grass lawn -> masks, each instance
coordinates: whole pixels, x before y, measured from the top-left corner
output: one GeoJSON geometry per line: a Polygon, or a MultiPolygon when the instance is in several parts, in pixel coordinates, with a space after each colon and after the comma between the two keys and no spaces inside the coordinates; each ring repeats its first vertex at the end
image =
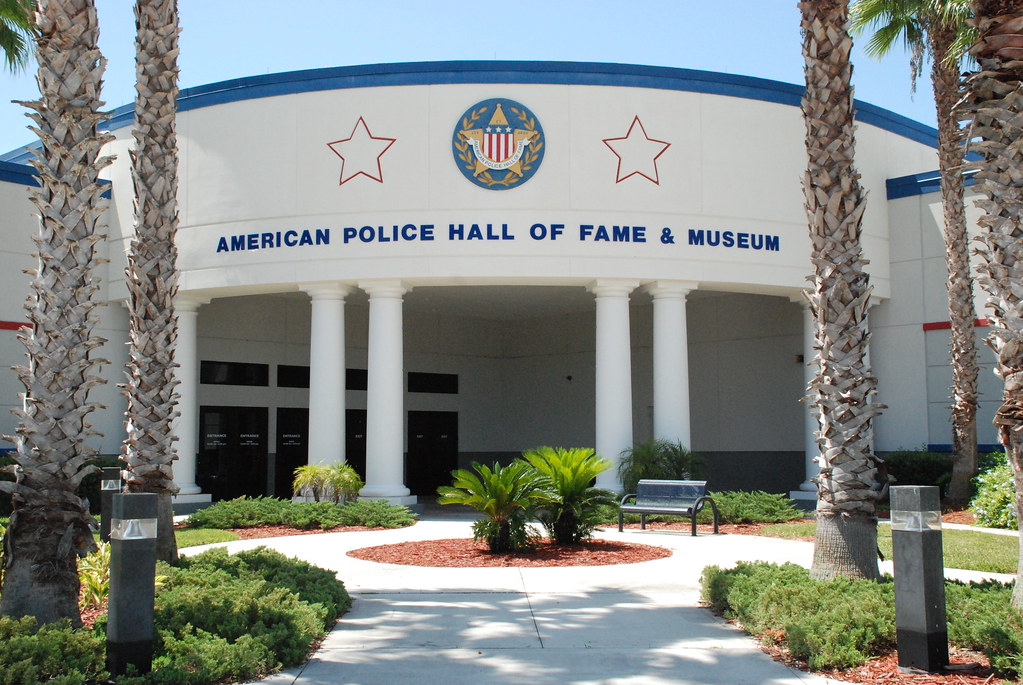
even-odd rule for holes
{"type": "MultiPolygon", "coordinates": [[[[1016,537],[969,530],[942,529],[942,542],[945,566],[951,568],[1011,574],[1016,573],[1019,551],[1019,543],[1016,537]]],[[[786,538],[795,538],[815,535],[816,525],[813,521],[770,525],[762,530],[762,535],[786,538]]],[[[880,525],[878,529],[878,545],[887,560],[892,558],[892,540],[890,526],[880,525]]]]}

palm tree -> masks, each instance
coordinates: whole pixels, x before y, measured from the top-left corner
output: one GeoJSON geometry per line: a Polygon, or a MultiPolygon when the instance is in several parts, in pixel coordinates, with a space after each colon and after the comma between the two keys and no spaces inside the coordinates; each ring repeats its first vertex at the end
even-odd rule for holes
{"type": "Polygon", "coordinates": [[[875,481],[878,459],[871,453],[872,421],[882,407],[874,401],[876,383],[866,358],[868,341],[867,310],[871,289],[863,265],[860,232],[865,202],[854,165],[854,113],[850,80],[852,39],[848,32],[848,0],[805,0],[800,3],[806,88],[802,103],[805,123],[808,164],[803,183],[812,249],[813,284],[808,297],[815,324],[815,345],[818,350],[818,368],[808,390],[819,425],[820,473],[818,477],[817,528],[812,576],[821,580],[839,576],[879,579],[876,551],[875,481]]]}
{"type": "Polygon", "coordinates": [[[17,72],[24,68],[27,64],[30,53],[30,44],[29,39],[33,33],[32,14],[35,8],[35,0],[0,0],[0,47],[4,54],[5,67],[10,71],[17,72]]]}
{"type": "Polygon", "coordinates": [[[41,184],[32,197],[41,217],[36,243],[38,262],[31,282],[32,296],[26,306],[32,327],[19,335],[27,350],[28,365],[18,370],[26,395],[16,431],[16,483],[0,483],[0,489],[12,494],[14,508],[4,542],[6,563],[0,615],[34,615],[41,624],[67,618],[79,626],[77,557],[95,548],[87,509],[77,492],[81,479],[98,469],[87,463],[93,453],[84,443],[93,433],[86,418],[98,405],[87,400],[90,388],[102,382],[92,368],[103,362],[92,353],[104,341],[93,335],[95,317],[93,297],[98,289],[96,269],[101,215],[106,206],[96,177],[109,160],[97,156],[108,136],[98,134],[97,125],[106,117],[99,110],[104,61],[97,47],[98,30],[96,10],[91,0],[42,0],[36,14],[39,100],[21,103],[28,107],[42,146],[33,163],[41,184]]]}
{"type": "Polygon", "coordinates": [[[135,200],[135,234],[128,257],[126,282],[129,290],[129,360],[127,364],[127,433],[121,457],[127,464],[126,490],[158,494],[158,558],[172,563],[178,557],[173,528],[172,497],[179,489],[173,480],[172,461],[177,459],[171,422],[178,414],[174,355],[177,321],[173,302],[177,287],[175,236],[178,222],[176,192],[178,159],[175,126],[178,69],[177,60],[179,26],[176,0],[138,0],[135,6],[137,95],[135,105],[135,150],[131,153],[135,200]]]}
{"type": "MultiPolygon", "coordinates": [[[[979,71],[967,77],[964,115],[971,120],[972,134],[977,137],[970,147],[981,155],[976,186],[987,198],[978,202],[984,213],[979,222],[983,230],[982,263],[978,270],[978,283],[988,292],[992,326],[989,342],[997,354],[996,371],[1004,383],[1002,402],[994,421],[1013,472],[1016,495],[1016,512],[1023,511],[1023,211],[1023,151],[1019,144],[1023,134],[1023,0],[976,0],[973,5],[978,38],[969,51],[979,65],[979,71]]],[[[1023,608],[1023,539],[1021,535],[1020,557],[1011,603],[1023,608]]]]}
{"type": "Polygon", "coordinates": [[[969,29],[966,21],[971,14],[968,0],[857,0],[852,7],[853,30],[873,26],[878,27],[868,44],[867,53],[877,57],[887,54],[900,36],[911,51],[913,86],[926,58],[931,59],[931,77],[937,113],[939,166],[944,219],[944,239],[946,251],[948,304],[950,321],[950,353],[953,374],[952,395],[952,425],[953,474],[947,497],[949,503],[962,506],[971,498],[971,481],[977,471],[977,387],[978,369],[974,325],[976,314],[969,260],[967,227],[964,204],[963,137],[954,108],[960,98],[959,69],[965,47],[961,38],[969,29]]]}

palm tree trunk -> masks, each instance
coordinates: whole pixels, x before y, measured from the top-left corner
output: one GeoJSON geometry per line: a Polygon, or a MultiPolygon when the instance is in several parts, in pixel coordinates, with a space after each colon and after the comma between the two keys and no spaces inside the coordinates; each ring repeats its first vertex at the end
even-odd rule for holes
{"type": "MultiPolygon", "coordinates": [[[[1023,135],[1023,6],[1023,0],[979,0],[974,2],[975,23],[979,36],[971,51],[981,68],[967,79],[966,115],[972,119],[972,135],[981,139],[970,144],[981,156],[977,177],[978,188],[987,198],[977,203],[986,213],[978,220],[983,230],[983,264],[979,267],[978,282],[989,293],[992,327],[989,342],[997,354],[996,372],[1004,382],[1002,404],[996,413],[995,424],[1014,474],[1017,511],[1023,511],[1023,295],[1023,149],[1018,145],[1023,135]]],[[[1023,539],[1021,535],[1020,560],[1012,601],[1015,606],[1023,608],[1023,539]]]]}
{"type": "Polygon", "coordinates": [[[976,317],[969,260],[967,225],[964,206],[963,151],[962,133],[954,109],[960,93],[958,68],[943,59],[956,38],[955,29],[936,24],[929,27],[930,50],[932,55],[932,82],[937,110],[939,167],[941,179],[941,194],[944,217],[944,239],[946,251],[948,305],[951,328],[950,335],[950,355],[953,375],[952,394],[952,433],[953,473],[947,496],[948,503],[953,506],[964,506],[971,497],[971,482],[977,470],[977,429],[976,425],[978,368],[974,324],[976,317]]]}
{"type": "Polygon", "coordinates": [[[808,164],[803,183],[812,248],[813,286],[808,298],[815,323],[815,341],[819,352],[817,373],[809,388],[819,427],[818,442],[821,448],[817,511],[818,526],[811,576],[824,580],[837,575],[879,579],[876,552],[875,482],[877,459],[871,452],[872,421],[882,406],[873,401],[876,383],[866,359],[868,340],[867,314],[870,292],[859,236],[865,203],[854,164],[854,130],[850,54],[853,42],[848,32],[848,0],[806,0],[801,3],[806,89],[802,102],[805,123],[808,164]]]}
{"type": "Polygon", "coordinates": [[[42,623],[68,618],[79,626],[77,557],[94,548],[88,512],[77,492],[81,479],[98,468],[87,463],[93,452],[84,443],[92,434],[86,416],[98,406],[88,401],[88,389],[102,382],[92,368],[105,361],[94,357],[92,351],[104,341],[92,334],[95,318],[93,297],[98,289],[96,244],[103,239],[98,228],[105,205],[96,177],[109,160],[96,158],[107,137],[98,134],[97,125],[106,117],[98,111],[104,61],[97,47],[98,30],[96,11],[91,0],[42,0],[36,11],[39,100],[26,103],[43,147],[34,162],[41,184],[32,197],[41,217],[37,239],[38,264],[31,282],[32,296],[26,308],[33,328],[18,335],[27,349],[28,366],[17,370],[26,392],[23,409],[15,411],[19,419],[16,441],[16,483],[0,482],[0,489],[11,493],[14,509],[5,539],[5,573],[0,615],[33,615],[42,623]]]}
{"type": "Polygon", "coordinates": [[[174,348],[177,332],[177,320],[173,302],[177,287],[175,234],[177,227],[177,150],[175,124],[177,89],[178,16],[176,0],[138,0],[135,7],[137,63],[136,148],[132,153],[132,170],[136,199],[135,235],[128,258],[127,279],[130,314],[130,357],[127,366],[128,428],[122,457],[127,464],[127,490],[159,494],[157,557],[172,563],[178,558],[173,526],[171,498],[179,489],[173,479],[172,463],[177,457],[171,423],[177,415],[177,405],[174,348]]]}

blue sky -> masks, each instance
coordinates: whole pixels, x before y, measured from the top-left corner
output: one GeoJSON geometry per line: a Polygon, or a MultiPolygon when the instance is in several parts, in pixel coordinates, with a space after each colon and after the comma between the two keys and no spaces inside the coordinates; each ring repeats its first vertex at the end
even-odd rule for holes
{"type": "MultiPolygon", "coordinates": [[[[182,27],[180,64],[182,88],[240,77],[301,69],[375,63],[448,60],[553,60],[611,62],[687,68],[767,78],[799,85],[803,80],[798,11],[795,0],[733,0],[727,3],[690,0],[524,0],[512,3],[473,3],[444,0],[306,0],[299,2],[255,0],[178,0],[182,27]]],[[[901,51],[879,61],[866,57],[857,46],[853,57],[855,97],[933,126],[934,116],[929,80],[922,81],[915,96],[911,96],[908,57],[901,51]]],[[[134,20],[131,0],[98,0],[102,52],[108,61],[103,94],[110,110],[134,100],[134,20]]],[[[9,102],[37,97],[33,64],[24,74],[0,74],[0,154],[33,141],[22,107],[9,102]]]]}

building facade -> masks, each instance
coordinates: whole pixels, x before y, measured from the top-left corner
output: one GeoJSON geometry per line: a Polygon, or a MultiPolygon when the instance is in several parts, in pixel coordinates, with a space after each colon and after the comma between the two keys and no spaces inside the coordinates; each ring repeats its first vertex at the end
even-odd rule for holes
{"type": "MultiPolygon", "coordinates": [[[[812,424],[802,398],[812,355],[812,334],[803,300],[810,250],[800,181],[806,164],[799,87],[773,81],[677,69],[578,63],[462,62],[383,65],[305,71],[236,80],[182,91],[178,119],[180,155],[179,296],[179,460],[174,467],[183,501],[290,492],[291,473],[298,464],[349,461],[366,476],[364,495],[411,503],[449,480],[450,470],[477,461],[505,460],[537,445],[593,446],[613,462],[632,444],[655,437],[680,441],[707,458],[712,489],[807,490],[814,471],[812,424]]],[[[948,366],[943,252],[934,129],[859,102],[856,159],[868,199],[862,240],[874,291],[871,355],[885,412],[876,422],[876,451],[949,445],[948,366]]],[[[131,110],[122,108],[111,119],[110,200],[101,331],[108,383],[95,394],[108,408],[94,416],[100,453],[117,453],[123,434],[124,403],[117,388],[126,358],[125,255],[132,233],[131,110]]],[[[25,152],[0,156],[0,203],[4,210],[0,361],[6,369],[24,357],[15,331],[22,322],[35,221],[25,188],[35,182],[25,152]]],[[[981,443],[995,443],[990,421],[1000,391],[991,372],[982,372],[981,443]]],[[[16,407],[22,389],[12,371],[0,370],[0,403],[16,407]]],[[[1,411],[0,430],[11,434],[15,418],[1,411]]],[[[616,489],[617,473],[610,470],[598,483],[616,489]]]]}

